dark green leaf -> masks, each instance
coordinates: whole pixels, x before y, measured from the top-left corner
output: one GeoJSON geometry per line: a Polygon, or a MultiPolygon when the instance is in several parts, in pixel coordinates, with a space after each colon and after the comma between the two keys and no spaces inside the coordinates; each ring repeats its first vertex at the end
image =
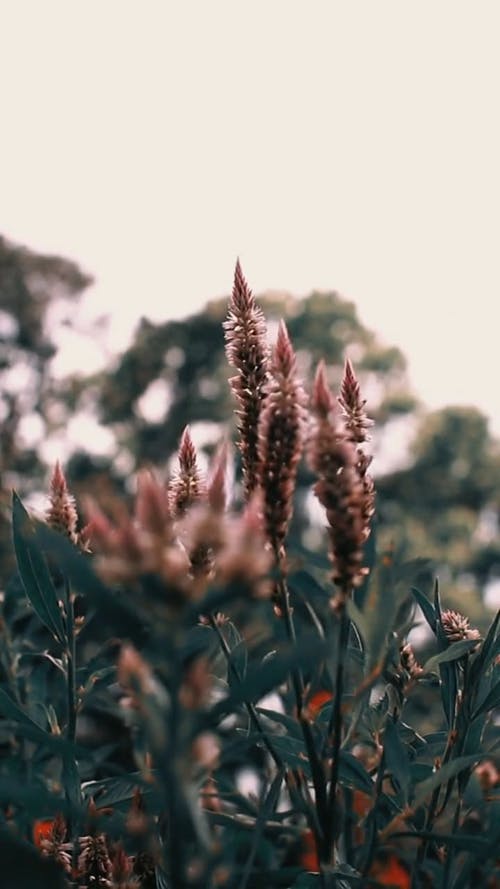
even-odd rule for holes
{"type": "Polygon", "coordinates": [[[437,617],[436,612],[432,604],[426,596],[417,588],[412,586],[411,591],[422,612],[425,619],[434,634],[436,634],[436,625],[437,617]]]}
{"type": "Polygon", "coordinates": [[[232,649],[229,658],[229,663],[233,668],[228,671],[229,686],[232,687],[236,684],[237,685],[244,679],[247,669],[248,654],[246,644],[242,639],[232,649]]]}
{"type": "Polygon", "coordinates": [[[409,760],[407,750],[401,739],[397,724],[390,715],[386,724],[384,745],[386,766],[391,773],[396,784],[403,793],[405,798],[405,803],[407,800],[407,791],[410,781],[409,760]]]}
{"type": "Polygon", "coordinates": [[[57,594],[45,559],[35,539],[33,527],[29,516],[17,494],[14,491],[12,510],[13,534],[14,547],[20,576],[27,596],[34,610],[44,625],[61,644],[65,645],[65,631],[57,594]]]}
{"type": "Polygon", "coordinates": [[[470,674],[471,681],[474,681],[483,674],[489,663],[495,645],[500,619],[500,609],[496,615],[490,626],[478,653],[471,665],[470,674]]]}
{"type": "Polygon", "coordinates": [[[417,785],[414,803],[415,806],[424,801],[429,794],[442,784],[447,782],[471,766],[483,759],[488,758],[489,754],[485,753],[479,754],[474,755],[462,756],[445,764],[442,768],[438,770],[429,778],[417,785]]]}
{"type": "Polygon", "coordinates": [[[486,713],[500,706],[500,682],[498,682],[491,690],[473,715],[477,716],[481,714],[486,713]]]}
{"type": "Polygon", "coordinates": [[[370,795],[373,793],[374,785],[370,776],[359,760],[350,753],[341,749],[339,763],[339,783],[353,787],[370,795]]]}
{"type": "Polygon", "coordinates": [[[442,664],[452,662],[457,660],[471,652],[478,644],[477,640],[461,640],[451,644],[448,648],[428,659],[423,668],[425,672],[435,672],[435,668],[442,664]]]}
{"type": "Polygon", "coordinates": [[[143,643],[147,635],[145,625],[150,632],[155,625],[137,602],[132,606],[124,596],[110,590],[93,571],[88,555],[82,553],[73,546],[70,541],[42,523],[37,523],[35,531],[37,539],[44,550],[53,557],[60,569],[69,580],[74,591],[85,595],[98,610],[99,618],[104,624],[108,623],[113,626],[116,636],[126,637],[139,644],[143,643]]]}
{"type": "Polygon", "coordinates": [[[291,592],[302,597],[307,600],[312,599],[318,599],[327,600],[331,595],[331,591],[323,588],[311,574],[304,570],[298,570],[289,577],[289,587],[291,592]]]}
{"type": "Polygon", "coordinates": [[[23,736],[33,741],[42,743],[52,748],[60,750],[65,742],[60,737],[51,735],[34,722],[9,696],[3,689],[0,689],[0,713],[7,719],[15,723],[17,731],[23,736]]]}
{"type": "Polygon", "coordinates": [[[302,738],[302,732],[299,723],[291,717],[283,713],[260,707],[257,707],[257,712],[269,719],[283,726],[291,736],[300,739],[302,738]]]}

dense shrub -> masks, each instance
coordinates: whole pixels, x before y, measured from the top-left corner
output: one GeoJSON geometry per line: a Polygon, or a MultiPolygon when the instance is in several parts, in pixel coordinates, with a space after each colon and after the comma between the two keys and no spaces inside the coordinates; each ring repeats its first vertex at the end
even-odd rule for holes
{"type": "Polygon", "coordinates": [[[112,887],[118,889],[204,887],[450,887],[498,886],[497,848],[500,837],[497,706],[500,702],[498,616],[483,638],[458,611],[448,609],[424,558],[400,565],[395,551],[376,551],[376,498],[367,445],[370,422],[353,368],[347,361],[338,398],[329,389],[328,369],[321,363],[309,388],[298,379],[293,345],[282,322],[272,351],[268,347],[265,322],[238,264],[225,332],[237,417],[241,479],[232,480],[230,443],[223,441],[206,475],[201,472],[189,429],[181,436],[176,473],[161,481],[145,469],[139,474],[132,511],[120,502],[83,501],[78,512],[59,464],[54,470],[44,520],[29,515],[17,495],[13,496],[13,538],[18,570],[3,593],[0,653],[0,800],[1,806],[0,863],[1,887],[112,887]],[[325,517],[324,553],[308,553],[290,534],[297,471],[302,458],[315,478],[313,491],[325,517]],[[427,626],[427,653],[422,664],[409,638],[416,624],[427,626]]]}

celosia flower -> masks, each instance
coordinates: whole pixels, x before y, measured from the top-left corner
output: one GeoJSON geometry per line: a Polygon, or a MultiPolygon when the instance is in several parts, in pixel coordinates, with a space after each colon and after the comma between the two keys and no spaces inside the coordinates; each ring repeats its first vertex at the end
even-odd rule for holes
{"type": "Polygon", "coordinates": [[[139,525],[145,530],[158,537],[164,539],[166,531],[170,529],[172,524],[169,506],[168,494],[164,486],[158,483],[151,472],[143,470],[138,474],[137,483],[137,490],[135,502],[135,516],[139,525]]]}
{"type": "Polygon", "coordinates": [[[264,519],[266,534],[277,559],[282,559],[284,543],[293,512],[293,502],[298,464],[302,453],[305,412],[305,394],[297,376],[296,358],[285,323],[281,321],[271,363],[271,377],[267,399],[261,415],[258,432],[260,467],[259,476],[263,497],[264,519]]]}
{"type": "Polygon", "coordinates": [[[205,496],[205,487],[201,473],[198,467],[196,450],[188,427],[186,427],[182,435],[178,453],[178,470],[170,482],[168,487],[171,514],[175,518],[182,518],[193,504],[205,496]]]}
{"type": "Polygon", "coordinates": [[[109,887],[112,873],[112,867],[107,845],[105,834],[100,834],[93,836],[85,836],[80,838],[79,843],[80,853],[78,857],[78,875],[80,879],[85,881],[85,885],[89,887],[102,887],[100,888],[109,887]]]}
{"type": "Polygon", "coordinates": [[[223,441],[222,445],[217,450],[210,468],[209,476],[207,486],[207,497],[210,507],[216,512],[223,512],[226,508],[228,504],[228,488],[227,481],[229,458],[230,453],[229,446],[227,441],[223,441]]]}
{"type": "Polygon", "coordinates": [[[328,386],[323,361],[318,368],[313,389],[312,410],[315,420],[308,444],[308,461],[318,479],[313,489],[321,504],[325,507],[330,541],[330,557],[334,566],[333,579],[338,588],[338,602],[343,603],[354,587],[360,584],[367,570],[363,567],[363,544],[365,539],[364,506],[364,489],[357,467],[357,453],[355,445],[347,436],[342,420],[328,386]]]}
{"type": "Polygon", "coordinates": [[[114,509],[116,521],[111,521],[91,498],[84,499],[84,506],[88,521],[86,533],[96,555],[96,570],[106,583],[137,584],[144,575],[156,575],[170,587],[183,587],[188,574],[189,564],[186,553],[177,540],[173,523],[170,517],[166,490],[149,473],[144,472],[139,476],[134,515],[130,517],[121,504],[114,509]]]}
{"type": "Polygon", "coordinates": [[[366,399],[362,399],[360,391],[360,386],[353,369],[351,362],[347,359],[345,362],[344,371],[340,392],[338,399],[340,405],[345,419],[345,424],[348,435],[353,441],[359,444],[365,442],[368,438],[365,431],[373,425],[373,420],[368,417],[365,409],[366,399]]]}
{"type": "Polygon", "coordinates": [[[65,476],[60,465],[59,461],[57,461],[50,482],[50,505],[46,513],[46,520],[48,525],[58,531],[68,536],[71,541],[76,544],[78,543],[78,535],[76,531],[78,518],[74,497],[69,493],[65,476]]]}
{"type": "Polygon", "coordinates": [[[242,469],[245,498],[248,500],[258,484],[259,449],[258,444],[258,427],[262,409],[266,396],[266,387],[268,376],[268,358],[269,352],[266,340],[266,322],[261,308],[258,306],[243,274],[238,260],[236,264],[233,289],[229,305],[228,318],[224,324],[227,360],[237,371],[237,375],[230,379],[230,384],[238,402],[237,410],[239,438],[238,444],[242,459],[242,469]]]}
{"type": "Polygon", "coordinates": [[[34,839],[35,843],[40,849],[42,856],[50,858],[60,865],[67,874],[71,873],[72,858],[71,853],[71,844],[66,842],[67,826],[64,817],[58,813],[55,818],[36,822],[34,832],[34,839]]]}
{"type": "Polygon", "coordinates": [[[110,851],[111,863],[111,881],[110,886],[114,889],[139,889],[140,884],[133,874],[133,859],[127,855],[120,843],[114,844],[110,851]]]}
{"type": "Polygon", "coordinates": [[[422,666],[417,661],[412,647],[410,643],[405,643],[400,649],[400,657],[401,665],[408,676],[409,680],[416,680],[422,675],[424,671],[422,666]]]}
{"type": "Polygon", "coordinates": [[[271,595],[272,587],[267,577],[272,565],[272,554],[266,542],[263,524],[262,505],[262,494],[258,490],[252,496],[241,516],[234,518],[228,525],[227,539],[216,560],[216,581],[218,585],[236,588],[241,595],[261,598],[271,595]]]}
{"type": "Polygon", "coordinates": [[[451,643],[463,640],[478,640],[481,638],[478,629],[470,627],[469,619],[457,611],[451,610],[442,611],[441,620],[443,630],[448,641],[451,643]]]}
{"type": "Polygon", "coordinates": [[[351,362],[346,359],[340,394],[338,399],[344,419],[347,435],[357,446],[357,469],[363,484],[364,493],[363,512],[365,541],[369,536],[371,520],[375,511],[375,489],[373,480],[368,471],[372,458],[366,454],[361,446],[368,438],[366,430],[373,425],[373,420],[368,417],[365,409],[366,399],[362,399],[359,384],[356,378],[351,362]]]}

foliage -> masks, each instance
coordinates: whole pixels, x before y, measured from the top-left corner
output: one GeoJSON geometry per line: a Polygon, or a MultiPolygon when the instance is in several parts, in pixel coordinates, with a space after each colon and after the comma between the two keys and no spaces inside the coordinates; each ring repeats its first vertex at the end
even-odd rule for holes
{"type": "Polygon", "coordinates": [[[283,323],[271,356],[255,345],[263,330],[254,323],[259,309],[238,269],[225,344],[237,378],[248,381],[244,387],[233,384],[240,412],[250,405],[236,440],[250,484],[240,505],[230,500],[228,442],[216,451],[207,475],[201,473],[189,429],[180,436],[177,471],[163,482],[144,470],[139,474],[132,509],[120,501],[81,501],[87,524],[80,519],[60,465],[53,473],[45,519],[31,517],[16,493],[12,502],[12,533],[17,569],[5,588],[0,629],[0,863],[2,886],[133,889],[288,887],[465,887],[498,885],[499,767],[500,645],[497,616],[482,636],[463,613],[452,608],[421,558],[401,564],[395,552],[378,544],[373,528],[376,500],[366,444],[368,419],[358,380],[348,362],[335,399],[325,366],[319,366],[306,403],[291,335],[283,323]],[[290,532],[293,510],[297,508],[297,470],[303,456],[327,525],[322,554],[294,546],[290,532]],[[422,665],[410,640],[417,616],[425,621],[433,643],[422,665]],[[257,433],[258,448],[249,451],[247,436],[257,433]],[[423,717],[418,705],[422,699],[433,703],[423,717]]]}

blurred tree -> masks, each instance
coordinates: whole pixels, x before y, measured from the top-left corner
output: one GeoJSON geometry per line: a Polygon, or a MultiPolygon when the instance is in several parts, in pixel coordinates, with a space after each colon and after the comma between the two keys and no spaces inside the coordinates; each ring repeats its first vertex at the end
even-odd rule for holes
{"type": "MultiPolygon", "coordinates": [[[[98,381],[101,422],[112,426],[121,445],[132,452],[135,462],[163,463],[176,450],[184,425],[200,423],[209,424],[208,431],[232,417],[234,403],[227,383],[229,369],[225,356],[222,323],[227,315],[227,298],[208,303],[205,309],[182,321],[168,321],[159,325],[142,318],[132,344],[120,357],[111,371],[107,370],[98,381]]],[[[297,300],[286,294],[268,294],[259,299],[268,320],[271,338],[279,318],[285,318],[305,378],[310,377],[316,362],[323,356],[330,367],[333,386],[338,385],[346,353],[355,361],[357,371],[381,421],[409,412],[415,407],[415,400],[409,391],[405,370],[405,359],[399,349],[383,347],[375,335],[359,322],[354,305],[334,293],[313,292],[310,296],[297,300]]]]}
{"type": "Polygon", "coordinates": [[[50,369],[57,347],[54,337],[54,311],[77,299],[93,280],[75,263],[55,255],[43,255],[17,245],[0,236],[0,484],[1,488],[0,537],[0,558],[11,552],[10,537],[6,516],[10,489],[15,485],[24,495],[36,489],[46,469],[36,448],[30,442],[34,439],[41,439],[58,424],[63,424],[69,408],[65,395],[58,396],[50,369]]]}
{"type": "MultiPolygon", "coordinates": [[[[104,370],[89,377],[80,371],[62,380],[55,380],[50,367],[57,348],[57,320],[72,324],[68,308],[93,280],[72,262],[57,256],[43,256],[0,237],[0,470],[3,493],[0,520],[0,561],[11,549],[6,520],[9,488],[16,486],[23,495],[44,487],[48,472],[36,443],[64,426],[73,412],[97,410],[100,422],[114,433],[113,453],[96,457],[83,446],[67,460],[67,474],[74,491],[96,491],[102,497],[124,487],[138,465],[149,463],[163,466],[176,450],[185,424],[198,425],[209,448],[227,429],[235,406],[226,380],[230,372],[225,357],[222,323],[227,314],[227,299],[211,300],[204,309],[184,320],[155,324],[143,318],[129,347],[104,370]]],[[[421,424],[410,451],[408,467],[377,478],[380,540],[399,543],[409,555],[428,555],[457,574],[470,573],[480,585],[500,573],[500,548],[496,536],[500,498],[500,446],[489,434],[486,418],[474,408],[453,408],[422,415],[421,424]]],[[[279,318],[285,317],[305,380],[311,379],[315,364],[322,356],[327,360],[332,388],[338,390],[345,355],[352,359],[378,428],[376,438],[389,440],[398,418],[415,418],[416,401],[409,388],[404,357],[399,349],[382,345],[378,338],[360,322],[354,305],[334,292],[314,292],[300,300],[281,293],[266,293],[261,299],[273,340],[279,318]]],[[[304,497],[311,479],[303,466],[298,480],[304,497]]]]}
{"type": "Polygon", "coordinates": [[[445,577],[449,571],[466,583],[468,574],[473,575],[478,585],[483,585],[500,571],[500,547],[497,541],[500,504],[500,443],[490,435],[487,417],[474,407],[452,406],[424,415],[410,450],[411,463],[407,468],[387,474],[378,480],[381,527],[385,538],[404,543],[410,556],[425,554],[434,559],[445,577]]]}

